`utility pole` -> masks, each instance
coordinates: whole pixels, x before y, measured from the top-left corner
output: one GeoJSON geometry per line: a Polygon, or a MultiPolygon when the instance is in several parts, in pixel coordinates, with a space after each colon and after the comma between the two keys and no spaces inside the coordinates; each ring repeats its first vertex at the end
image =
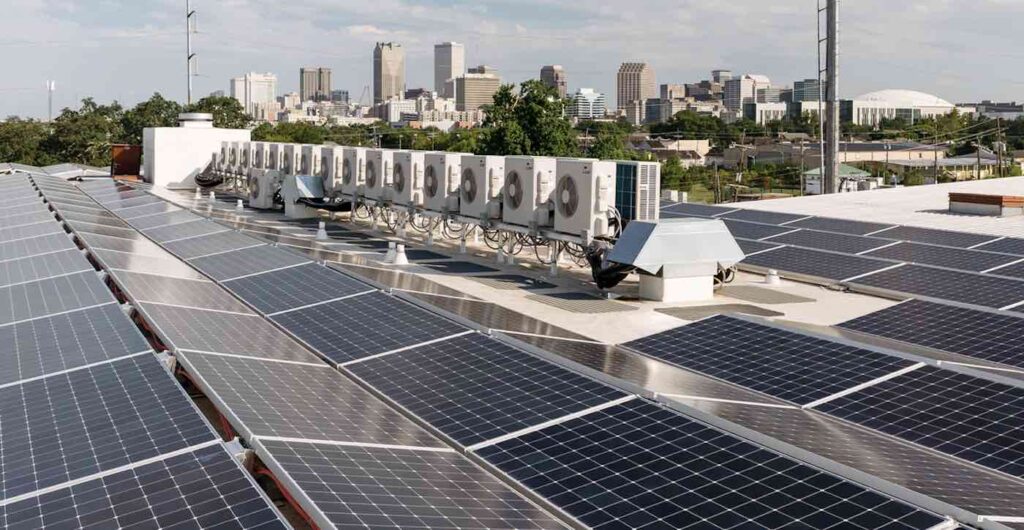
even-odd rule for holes
{"type": "Polygon", "coordinates": [[[840,112],[838,100],[838,76],[839,72],[838,59],[838,0],[826,0],[826,87],[826,126],[825,172],[823,180],[825,193],[835,193],[839,174],[839,161],[838,156],[840,128],[840,112]]]}
{"type": "Polygon", "coordinates": [[[976,179],[981,180],[981,152],[982,146],[980,133],[975,143],[976,149],[976,179]]]}
{"type": "Polygon", "coordinates": [[[193,98],[193,61],[196,55],[192,50],[192,36],[195,31],[194,19],[196,14],[195,10],[191,10],[191,0],[186,0],[186,32],[187,74],[187,104],[191,106],[193,98]]]}
{"type": "Polygon", "coordinates": [[[51,80],[46,83],[47,87],[48,97],[48,122],[52,123],[53,119],[53,96],[55,89],[55,81],[51,80]]]}

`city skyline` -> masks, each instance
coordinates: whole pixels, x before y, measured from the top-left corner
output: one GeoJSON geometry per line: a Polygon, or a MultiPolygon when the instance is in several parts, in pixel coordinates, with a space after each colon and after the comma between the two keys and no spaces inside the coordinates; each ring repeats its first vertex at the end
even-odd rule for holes
{"type": "MultiPolygon", "coordinates": [[[[584,6],[559,0],[532,0],[512,6],[494,2],[477,3],[397,0],[374,6],[344,5],[322,2],[290,7],[290,17],[274,17],[274,4],[265,0],[208,3],[196,0],[200,32],[194,40],[201,75],[194,80],[197,95],[228,89],[226,80],[247,71],[272,72],[279,76],[279,94],[298,90],[298,79],[288,74],[309,63],[333,69],[333,86],[349,90],[354,101],[372,81],[372,51],[374,41],[399,41],[407,51],[407,86],[433,87],[433,44],[448,41],[465,42],[466,64],[491,64],[500,70],[505,83],[535,78],[544,64],[563,64],[569,77],[569,93],[586,86],[613,96],[616,70],[622,61],[646,60],[658,71],[658,84],[689,82],[705,78],[712,68],[730,68],[736,73],[764,73],[784,84],[814,76],[814,5],[796,1],[767,6],[751,1],[712,6],[689,1],[640,0],[626,17],[610,1],[584,6]]],[[[184,99],[184,49],[180,1],[167,0],[139,5],[119,0],[59,4],[45,0],[15,0],[7,10],[11,28],[0,45],[9,57],[9,75],[0,83],[2,115],[46,116],[45,80],[56,79],[55,109],[75,104],[84,96],[131,105],[157,92],[179,101],[184,99]]],[[[1005,21],[1024,13],[1024,6],[997,0],[980,0],[964,11],[949,1],[893,5],[877,0],[865,0],[843,8],[841,93],[844,98],[883,88],[909,88],[934,93],[952,101],[1024,99],[1023,83],[1011,75],[1024,60],[1011,51],[1015,38],[1005,21]],[[963,30],[985,26],[985,32],[963,30]]]]}

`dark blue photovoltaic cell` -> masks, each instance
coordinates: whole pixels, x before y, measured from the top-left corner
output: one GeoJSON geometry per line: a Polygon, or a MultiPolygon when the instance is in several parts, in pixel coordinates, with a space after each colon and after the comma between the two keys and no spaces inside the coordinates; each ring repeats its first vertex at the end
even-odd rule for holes
{"type": "Polygon", "coordinates": [[[218,444],[143,465],[136,468],[91,480],[0,507],[0,526],[25,530],[51,528],[233,528],[241,529],[283,530],[289,527],[222,446],[218,444]]]}
{"type": "Polygon", "coordinates": [[[623,397],[623,392],[577,374],[486,336],[474,334],[462,336],[349,365],[348,369],[386,396],[395,401],[428,423],[465,446],[474,444],[623,397]]]}
{"type": "Polygon", "coordinates": [[[267,314],[288,310],[373,290],[371,286],[333,269],[313,263],[268,272],[235,280],[227,281],[223,285],[237,296],[260,311],[267,314]]]}
{"type": "Polygon", "coordinates": [[[874,235],[877,237],[955,247],[966,248],[994,240],[997,236],[986,235],[935,229],[906,226],[899,226],[894,228],[886,230],[874,235]]]}
{"type": "Polygon", "coordinates": [[[917,263],[967,271],[980,272],[1011,263],[1021,258],[1016,256],[996,253],[915,243],[906,242],[869,252],[867,255],[911,263],[917,263]]]}
{"type": "Polygon", "coordinates": [[[907,265],[860,278],[850,283],[914,296],[915,295],[1000,309],[1024,301],[1024,281],[965,272],[954,271],[919,265],[907,265]]]}
{"type": "Polygon", "coordinates": [[[895,226],[890,224],[875,223],[851,220],[820,217],[814,217],[797,221],[787,224],[787,226],[798,228],[804,228],[849,234],[854,235],[865,235],[895,226]]]}
{"type": "Polygon", "coordinates": [[[1019,388],[956,372],[926,366],[919,369],[823,404],[818,410],[937,450],[1024,479],[1024,389],[1019,388]]]}
{"type": "Polygon", "coordinates": [[[785,244],[821,250],[825,250],[850,254],[856,254],[879,248],[892,243],[892,241],[876,238],[812,230],[802,229],[804,230],[791,231],[766,240],[768,242],[785,244]]]}
{"type": "Polygon", "coordinates": [[[780,249],[749,256],[743,261],[742,265],[756,266],[762,269],[774,269],[784,276],[794,274],[836,281],[841,281],[892,267],[896,263],[878,259],[793,247],[785,247],[780,249]]]}
{"type": "Polygon", "coordinates": [[[976,247],[976,249],[988,251],[1012,254],[1024,257],[1024,239],[1018,238],[1004,238],[976,247]]]}
{"type": "Polygon", "coordinates": [[[1024,368],[1024,318],[1010,314],[978,310],[914,299],[892,307],[839,324],[843,328],[970,357],[1024,368]]]}
{"type": "Polygon", "coordinates": [[[910,361],[847,345],[726,316],[717,316],[643,338],[623,345],[649,356],[799,404],[806,404],[912,365],[910,361]]]}
{"type": "Polygon", "coordinates": [[[3,442],[0,446],[0,499],[16,496],[212,440],[215,435],[174,380],[152,354],[144,353],[137,356],[28,382],[0,389],[0,416],[3,420],[3,442]]]}
{"type": "Polygon", "coordinates": [[[478,454],[524,486],[541,495],[592,529],[650,528],[655,529],[776,529],[787,528],[891,530],[929,529],[944,519],[695,421],[667,409],[638,399],[477,450],[478,454]]]}

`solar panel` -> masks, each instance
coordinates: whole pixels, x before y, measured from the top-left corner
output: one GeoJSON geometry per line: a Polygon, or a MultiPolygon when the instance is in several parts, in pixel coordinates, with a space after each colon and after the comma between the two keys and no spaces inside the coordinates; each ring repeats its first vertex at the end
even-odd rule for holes
{"type": "Polygon", "coordinates": [[[988,271],[989,274],[1005,276],[1024,279],[1024,262],[1018,263],[994,270],[988,271]]]}
{"type": "Polygon", "coordinates": [[[137,302],[151,302],[202,309],[254,314],[248,307],[212,282],[135,273],[124,271],[114,272],[115,281],[137,302]]]}
{"type": "Polygon", "coordinates": [[[785,247],[772,251],[749,256],[742,261],[741,265],[758,267],[762,269],[775,269],[784,275],[795,274],[836,281],[840,281],[892,267],[895,263],[878,259],[793,247],[785,247]]]}
{"type": "Polygon", "coordinates": [[[68,204],[59,204],[50,202],[50,205],[61,213],[73,213],[85,215],[98,215],[107,212],[97,205],[88,206],[84,206],[68,204]]]}
{"type": "Polygon", "coordinates": [[[75,232],[93,234],[124,239],[143,239],[143,237],[139,232],[127,227],[117,227],[84,222],[78,221],[70,223],[75,232]]]}
{"type": "Polygon", "coordinates": [[[0,326],[23,320],[114,302],[114,298],[102,281],[92,271],[4,287],[0,287],[0,326]]]}
{"type": "Polygon", "coordinates": [[[774,243],[781,243],[814,249],[831,251],[849,254],[856,254],[892,244],[892,241],[876,238],[851,235],[803,229],[772,237],[766,241],[774,243]]]}
{"type": "Polygon", "coordinates": [[[4,227],[23,226],[43,222],[55,220],[54,214],[48,210],[45,210],[28,213],[22,213],[3,218],[2,220],[4,227]]]}
{"type": "Polygon", "coordinates": [[[736,238],[736,242],[742,251],[747,255],[761,252],[773,249],[781,248],[781,245],[767,243],[739,238],[736,238]]]}
{"type": "Polygon", "coordinates": [[[365,295],[288,312],[272,317],[274,321],[334,362],[338,364],[466,331],[465,327],[411,304],[379,292],[374,292],[365,295]]]}
{"type": "Polygon", "coordinates": [[[822,217],[813,217],[806,219],[797,221],[787,224],[787,226],[833,232],[864,236],[888,228],[895,227],[890,224],[868,222],[822,217]]]}
{"type": "Polygon", "coordinates": [[[799,404],[806,404],[912,365],[910,361],[851,346],[727,316],[717,316],[630,342],[624,345],[652,357],[799,404]]]}
{"type": "Polygon", "coordinates": [[[139,217],[174,211],[180,211],[180,208],[169,203],[161,201],[157,203],[151,203],[134,207],[119,209],[117,213],[119,217],[129,220],[139,217]]]}
{"type": "Polygon", "coordinates": [[[0,262],[14,259],[18,259],[43,254],[68,250],[72,250],[77,248],[65,232],[0,243],[0,262]]]}
{"type": "Polygon", "coordinates": [[[0,218],[5,221],[21,219],[21,216],[29,214],[44,213],[53,216],[49,213],[49,209],[41,202],[32,203],[14,206],[0,206],[0,218]]]}
{"type": "Polygon", "coordinates": [[[742,221],[726,220],[724,221],[730,232],[734,237],[757,240],[790,232],[794,230],[793,228],[783,227],[742,221]]]}
{"type": "Polygon", "coordinates": [[[288,310],[373,290],[369,285],[337,271],[312,263],[306,264],[229,281],[224,283],[224,287],[262,312],[268,314],[288,310]]]}
{"type": "Polygon", "coordinates": [[[107,250],[95,250],[91,251],[106,268],[113,271],[128,271],[137,272],[153,276],[162,276],[200,280],[206,280],[206,278],[186,264],[176,260],[168,254],[157,248],[164,256],[160,257],[107,250]]]}
{"type": "Polygon", "coordinates": [[[74,233],[92,249],[104,249],[133,255],[162,257],[168,255],[165,251],[154,243],[141,237],[133,239],[126,239],[82,232],[76,230],[74,233]]]}
{"type": "Polygon", "coordinates": [[[318,363],[319,359],[264,319],[255,315],[243,315],[147,303],[140,303],[140,307],[149,321],[174,348],[223,353],[263,358],[318,363]]]}
{"type": "Polygon", "coordinates": [[[19,381],[149,350],[148,343],[117,305],[111,304],[85,310],[32,320],[0,328],[0,386],[19,381]]]}
{"type": "Polygon", "coordinates": [[[261,241],[236,231],[229,231],[167,243],[164,248],[182,259],[189,260],[199,257],[257,246],[265,245],[261,241]]]}
{"type": "Polygon", "coordinates": [[[869,255],[893,260],[937,266],[968,271],[979,272],[1010,263],[1021,258],[1016,256],[980,251],[904,242],[868,253],[869,255]]]}
{"type": "Polygon", "coordinates": [[[187,222],[201,220],[202,218],[186,210],[179,210],[134,218],[128,221],[135,229],[144,230],[164,226],[168,226],[187,222]]]}
{"type": "Polygon", "coordinates": [[[160,227],[147,230],[142,230],[144,234],[158,243],[163,243],[230,230],[227,228],[214,222],[205,220],[198,220],[190,222],[160,227]]]}
{"type": "Polygon", "coordinates": [[[464,446],[469,446],[623,397],[622,392],[482,335],[466,335],[350,365],[348,369],[382,393],[464,446]]]}
{"type": "Polygon", "coordinates": [[[712,217],[727,213],[736,209],[734,208],[717,206],[695,203],[682,203],[661,208],[661,213],[673,213],[706,217],[712,217]]]}
{"type": "Polygon", "coordinates": [[[0,243],[58,233],[63,233],[64,230],[59,223],[47,221],[29,225],[17,226],[6,228],[0,228],[0,243]]]}
{"type": "Polygon", "coordinates": [[[1024,256],[1024,239],[1016,238],[1004,238],[977,247],[975,249],[995,252],[999,252],[1024,256]]]}
{"type": "Polygon", "coordinates": [[[3,472],[0,476],[0,497],[9,498],[212,440],[215,435],[177,384],[153,355],[145,353],[138,356],[48,377],[0,389],[0,415],[3,419],[3,442],[0,451],[3,472]]]}
{"type": "Polygon", "coordinates": [[[965,308],[913,299],[895,306],[839,324],[842,328],[980,359],[1024,368],[1024,344],[1019,339],[1024,336],[1024,318],[1005,314],[965,308]]]}
{"type": "Polygon", "coordinates": [[[116,213],[121,210],[133,207],[156,203],[165,201],[156,197],[146,195],[132,198],[114,199],[101,199],[97,198],[97,201],[116,213]]]}
{"type": "Polygon", "coordinates": [[[808,217],[805,215],[746,209],[740,209],[721,215],[720,218],[776,225],[791,222],[808,217]]]}
{"type": "Polygon", "coordinates": [[[952,231],[906,226],[898,226],[873,235],[878,237],[916,242],[965,248],[975,246],[996,239],[996,236],[976,234],[952,231]]]}
{"type": "Polygon", "coordinates": [[[628,402],[479,450],[478,454],[524,486],[536,491],[590,528],[695,528],[707,529],[744,528],[775,529],[779,528],[926,529],[943,522],[942,518],[880,494],[642,400],[628,402]]]}
{"type": "Polygon", "coordinates": [[[874,288],[910,295],[915,295],[996,308],[1001,308],[1024,300],[1024,282],[1017,280],[942,269],[918,265],[909,265],[859,278],[853,283],[874,288]]]}
{"type": "Polygon", "coordinates": [[[1024,476],[1024,389],[990,381],[972,376],[927,366],[824,404],[818,410],[937,450],[1018,477],[1024,476]]]}
{"type": "Polygon", "coordinates": [[[0,262],[0,286],[6,286],[60,276],[75,273],[95,270],[91,264],[86,260],[78,250],[68,250],[64,251],[0,262]]]}
{"type": "Polygon", "coordinates": [[[360,446],[348,446],[269,440],[258,442],[260,456],[271,468],[286,476],[303,491],[316,492],[303,506],[308,512],[338,528],[445,528],[471,530],[565,528],[561,524],[461,455],[446,451],[418,451],[360,446]]]}
{"type": "Polygon", "coordinates": [[[127,228],[127,224],[116,217],[104,212],[94,213],[80,213],[59,209],[60,215],[63,219],[73,226],[82,223],[87,223],[97,225],[109,226],[121,228],[127,228]]]}
{"type": "Polygon", "coordinates": [[[21,529],[68,528],[259,528],[268,530],[288,528],[276,511],[224,448],[218,444],[168,458],[16,502],[0,507],[0,527],[21,529]]]}
{"type": "Polygon", "coordinates": [[[310,263],[309,259],[296,253],[275,247],[267,246],[259,246],[189,260],[192,265],[215,280],[222,281],[296,265],[310,263]]]}
{"type": "Polygon", "coordinates": [[[190,373],[197,378],[210,398],[220,403],[236,428],[249,439],[253,436],[271,436],[358,443],[374,443],[431,447],[442,447],[441,442],[349,379],[326,365],[313,366],[238,358],[184,351],[179,357],[190,373]]]}

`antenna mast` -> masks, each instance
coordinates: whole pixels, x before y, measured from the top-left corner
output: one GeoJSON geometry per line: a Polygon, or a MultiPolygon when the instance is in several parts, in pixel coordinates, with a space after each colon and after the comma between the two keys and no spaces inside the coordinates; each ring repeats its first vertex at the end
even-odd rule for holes
{"type": "Polygon", "coordinates": [[[195,32],[194,18],[197,11],[191,9],[191,0],[186,0],[186,41],[187,63],[187,104],[192,105],[193,79],[194,74],[193,69],[193,60],[196,54],[192,50],[192,36],[195,32]]]}
{"type": "Polygon", "coordinates": [[[822,193],[836,193],[838,187],[840,168],[839,159],[840,113],[838,97],[838,0],[824,0],[825,8],[821,8],[822,0],[818,2],[818,75],[819,97],[819,122],[821,141],[821,163],[820,172],[822,193]],[[824,11],[825,17],[825,37],[822,38],[821,16],[824,11]],[[825,45],[824,69],[822,65],[822,43],[825,45]]]}

